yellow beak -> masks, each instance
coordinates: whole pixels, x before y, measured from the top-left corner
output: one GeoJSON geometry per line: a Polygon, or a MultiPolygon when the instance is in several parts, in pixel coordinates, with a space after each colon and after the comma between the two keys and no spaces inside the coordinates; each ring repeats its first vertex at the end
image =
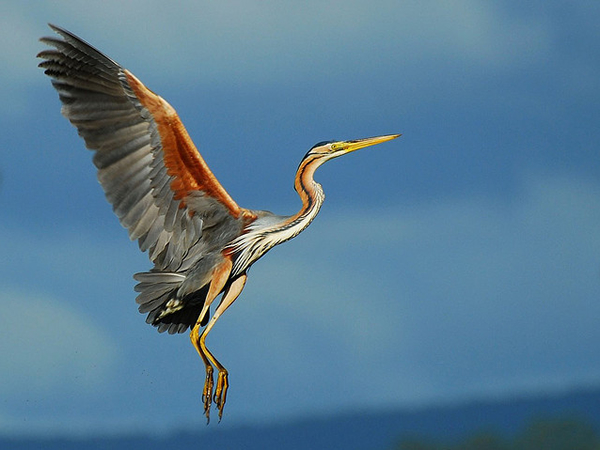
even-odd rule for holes
{"type": "Polygon", "coordinates": [[[401,134],[393,134],[391,135],[387,135],[367,138],[356,140],[338,142],[331,145],[331,149],[335,151],[343,151],[343,153],[347,153],[370,146],[382,143],[388,141],[392,140],[401,136],[401,134]]]}

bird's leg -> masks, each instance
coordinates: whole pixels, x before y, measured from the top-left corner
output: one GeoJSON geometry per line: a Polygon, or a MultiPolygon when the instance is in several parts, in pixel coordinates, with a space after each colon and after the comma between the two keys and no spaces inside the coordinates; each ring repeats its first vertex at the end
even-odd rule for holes
{"type": "Polygon", "coordinates": [[[214,396],[214,401],[219,411],[219,420],[221,420],[226,399],[228,387],[228,373],[224,366],[214,357],[206,347],[204,342],[206,337],[219,318],[230,305],[235,301],[242,291],[246,282],[247,276],[244,274],[233,281],[227,288],[213,316],[200,337],[200,344],[206,355],[212,364],[218,371],[217,383],[214,396]]]}
{"type": "Polygon", "coordinates": [[[226,258],[223,262],[215,268],[213,272],[210,286],[201,312],[196,323],[192,329],[190,335],[190,339],[204,363],[206,371],[206,375],[203,390],[202,400],[204,407],[204,413],[207,418],[207,423],[210,419],[210,407],[212,402],[214,381],[213,380],[213,365],[216,360],[205,346],[206,328],[200,335],[199,331],[201,323],[211,304],[223,289],[228,281],[232,266],[231,258],[226,258]]]}
{"type": "Polygon", "coordinates": [[[191,330],[190,337],[191,341],[204,363],[206,371],[206,376],[203,389],[202,400],[204,407],[204,412],[207,418],[207,422],[209,419],[209,412],[212,399],[212,394],[214,382],[213,379],[213,367],[210,362],[200,344],[199,330],[200,326],[200,319],[191,330]]]}

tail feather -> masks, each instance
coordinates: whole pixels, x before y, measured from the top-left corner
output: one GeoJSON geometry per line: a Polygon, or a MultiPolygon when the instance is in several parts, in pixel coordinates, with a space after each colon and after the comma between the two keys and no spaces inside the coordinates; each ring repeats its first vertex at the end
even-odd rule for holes
{"type": "MultiPolygon", "coordinates": [[[[182,333],[195,324],[203,307],[208,290],[208,286],[181,298],[179,288],[187,277],[181,274],[168,272],[151,272],[136,273],[133,278],[139,282],[135,287],[135,291],[140,292],[135,301],[139,304],[138,310],[142,313],[148,313],[146,322],[158,328],[161,333],[166,331],[170,334],[182,333]]],[[[208,322],[208,314],[202,319],[202,326],[208,322]]]]}

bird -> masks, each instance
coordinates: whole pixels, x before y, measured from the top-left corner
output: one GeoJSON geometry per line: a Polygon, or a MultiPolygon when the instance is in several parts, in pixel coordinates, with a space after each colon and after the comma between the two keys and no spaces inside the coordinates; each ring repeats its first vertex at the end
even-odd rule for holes
{"type": "Polygon", "coordinates": [[[273,247],[297,236],[315,219],[324,201],[324,190],[314,179],[315,170],[325,162],[356,150],[398,138],[400,133],[353,140],[319,142],[306,153],[299,164],[293,183],[302,203],[300,211],[288,216],[240,207],[218,181],[198,151],[175,110],[167,101],[149,89],[128,70],[71,32],[49,23],[56,35],[39,39],[47,47],[36,56],[42,60],[39,65],[50,78],[62,104],[61,112],[77,129],[87,148],[92,150],[98,179],[113,210],[132,241],[137,240],[140,250],[147,253],[153,266],[150,270],[135,274],[138,309],[159,332],[182,333],[190,329],[190,340],[204,363],[205,373],[201,400],[207,421],[214,405],[221,421],[229,387],[228,371],[206,346],[206,338],[217,321],[239,296],[245,285],[249,268],[273,247]],[[209,309],[220,295],[212,316],[209,309]],[[213,373],[217,370],[216,385],[213,373]]]}

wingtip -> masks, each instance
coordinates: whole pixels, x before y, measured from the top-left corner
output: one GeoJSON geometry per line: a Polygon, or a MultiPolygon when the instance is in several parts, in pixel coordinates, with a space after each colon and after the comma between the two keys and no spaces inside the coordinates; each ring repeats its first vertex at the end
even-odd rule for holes
{"type": "Polygon", "coordinates": [[[58,34],[63,34],[61,33],[66,32],[66,30],[61,27],[49,22],[47,25],[53,31],[58,34]]]}
{"type": "MultiPolygon", "coordinates": [[[[106,64],[112,66],[120,66],[117,62],[107,56],[99,50],[80,37],[64,28],[48,22],[49,27],[62,38],[63,41],[75,47],[79,50],[88,53],[92,52],[96,58],[103,59],[106,64]]],[[[51,46],[56,46],[52,43],[61,40],[55,37],[43,37],[39,40],[51,46]]]]}
{"type": "MultiPolygon", "coordinates": [[[[48,27],[53,31],[59,35],[64,38],[66,34],[67,36],[71,34],[66,30],[61,27],[58,26],[51,23],[47,23],[48,27]]],[[[56,37],[42,36],[39,40],[40,42],[45,43],[50,40],[56,39],[56,37]]]]}
{"type": "Polygon", "coordinates": [[[66,29],[64,28],[51,23],[48,23],[49,28],[64,38],[69,37],[73,37],[77,39],[80,39],[72,33],[66,29]]]}

